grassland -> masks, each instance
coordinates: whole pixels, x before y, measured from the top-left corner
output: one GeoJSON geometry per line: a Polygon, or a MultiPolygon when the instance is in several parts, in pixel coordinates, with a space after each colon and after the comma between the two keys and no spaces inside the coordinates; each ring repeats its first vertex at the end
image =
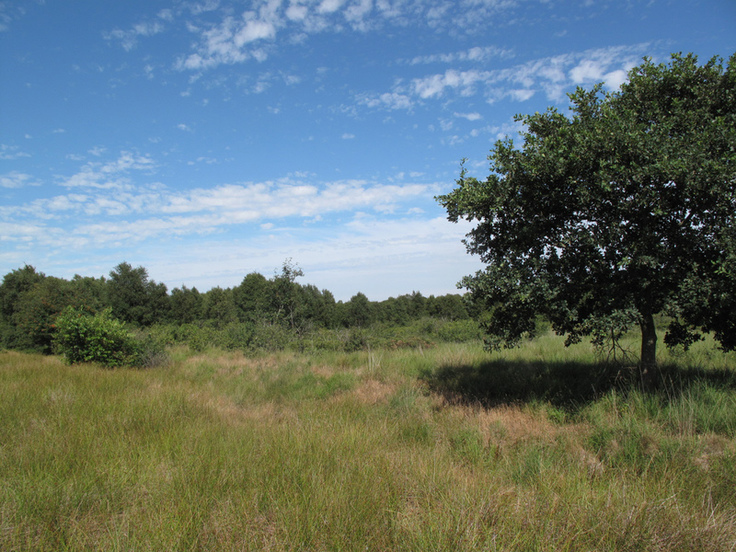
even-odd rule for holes
{"type": "Polygon", "coordinates": [[[239,353],[173,351],[169,365],[149,370],[108,370],[92,365],[65,366],[58,358],[0,352],[0,550],[159,550],[379,550],[617,550],[736,550],[736,359],[701,343],[690,352],[660,358],[665,368],[656,389],[642,390],[633,371],[599,363],[587,344],[565,349],[558,338],[547,336],[514,351],[489,356],[479,344],[443,345],[434,348],[313,354],[281,353],[246,357],[239,353]]]}

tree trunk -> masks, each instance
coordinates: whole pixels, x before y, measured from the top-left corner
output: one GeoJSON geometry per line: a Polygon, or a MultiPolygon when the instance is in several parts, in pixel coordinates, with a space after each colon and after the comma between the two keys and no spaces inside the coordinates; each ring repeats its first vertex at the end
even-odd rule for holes
{"type": "Polygon", "coordinates": [[[653,315],[650,313],[642,314],[640,319],[641,337],[641,345],[640,370],[644,384],[652,384],[655,375],[657,365],[656,358],[657,336],[653,315]]]}

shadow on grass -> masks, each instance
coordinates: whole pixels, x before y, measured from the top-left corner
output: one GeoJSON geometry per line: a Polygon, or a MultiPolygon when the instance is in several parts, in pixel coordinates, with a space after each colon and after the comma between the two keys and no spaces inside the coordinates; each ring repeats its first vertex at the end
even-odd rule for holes
{"type": "Polygon", "coordinates": [[[674,399],[696,383],[706,383],[718,388],[736,389],[736,371],[695,368],[685,368],[674,365],[660,366],[658,374],[645,382],[638,368],[607,363],[563,362],[491,360],[475,365],[444,365],[431,372],[425,373],[422,378],[432,391],[438,393],[454,404],[471,404],[486,407],[537,402],[545,402],[569,412],[577,411],[614,389],[625,392],[634,389],[674,399]]]}

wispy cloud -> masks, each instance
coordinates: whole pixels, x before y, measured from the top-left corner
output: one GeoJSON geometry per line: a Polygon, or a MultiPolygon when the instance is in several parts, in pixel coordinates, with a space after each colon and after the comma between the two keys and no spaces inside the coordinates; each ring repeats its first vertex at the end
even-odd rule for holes
{"type": "Polygon", "coordinates": [[[452,89],[465,96],[474,94],[474,86],[479,83],[488,82],[491,77],[491,73],[487,71],[470,70],[468,71],[458,71],[454,69],[450,69],[441,74],[436,74],[421,78],[413,79],[410,87],[410,91],[421,99],[427,99],[442,96],[446,89],[452,89]]]}
{"type": "MultiPolygon", "coordinates": [[[[22,3],[15,3],[3,1],[4,2],[0,2],[0,32],[8,31],[11,24],[25,15],[28,7],[22,3]]],[[[43,0],[36,0],[37,2],[41,2],[43,0]]]]}
{"type": "Polygon", "coordinates": [[[89,162],[73,175],[68,177],[61,177],[61,185],[68,188],[84,188],[111,189],[120,191],[131,189],[132,185],[126,174],[132,171],[151,171],[155,166],[154,161],[148,156],[125,151],[120,154],[118,159],[104,163],[100,162],[89,162]]]}
{"type": "Polygon", "coordinates": [[[455,117],[467,119],[469,121],[476,121],[482,119],[482,115],[481,114],[476,112],[468,113],[459,113],[455,112],[454,115],[455,117]]]}
{"type": "MultiPolygon", "coordinates": [[[[242,12],[235,12],[232,5],[223,6],[214,1],[197,4],[184,4],[175,9],[162,10],[155,19],[136,24],[127,30],[116,29],[106,34],[107,39],[118,41],[127,51],[136,47],[139,38],[160,33],[177,18],[197,37],[191,51],[179,53],[174,64],[177,69],[184,71],[205,71],[221,65],[233,65],[251,60],[262,61],[270,55],[279,37],[284,44],[300,43],[313,33],[342,32],[347,29],[363,32],[377,31],[388,25],[427,27],[461,33],[481,28],[486,18],[509,12],[519,4],[513,0],[462,0],[456,3],[443,0],[255,0],[242,12]]],[[[412,64],[457,61],[486,61],[493,58],[506,58],[512,55],[510,50],[494,47],[474,47],[461,52],[416,57],[407,61],[412,64]]]]}
{"type": "Polygon", "coordinates": [[[467,62],[487,62],[493,59],[511,59],[514,55],[513,50],[501,48],[494,46],[487,46],[485,47],[473,47],[467,50],[449,53],[444,53],[416,56],[407,62],[412,65],[425,64],[467,62]]]}
{"type": "Polygon", "coordinates": [[[176,63],[177,69],[199,71],[208,69],[223,64],[236,64],[252,59],[262,61],[269,55],[262,45],[275,39],[279,29],[285,25],[288,19],[279,9],[281,2],[261,2],[257,10],[244,11],[240,17],[227,16],[219,22],[200,25],[189,24],[189,29],[200,37],[194,53],[180,56],[176,63]]]}
{"type": "Polygon", "coordinates": [[[381,107],[395,110],[406,109],[411,109],[414,104],[411,97],[407,94],[394,91],[395,92],[388,92],[375,96],[365,93],[358,95],[356,99],[358,104],[364,105],[373,108],[377,108],[381,107]]]}
{"type": "Polygon", "coordinates": [[[9,189],[16,188],[22,188],[28,186],[36,186],[41,185],[36,181],[35,181],[31,175],[16,171],[11,172],[0,176],[0,187],[9,189]]]}
{"type": "Polygon", "coordinates": [[[25,157],[30,157],[30,154],[24,152],[17,146],[12,146],[4,144],[0,144],[0,160],[12,160],[25,157]]]}
{"type": "MultiPolygon", "coordinates": [[[[139,242],[162,235],[175,236],[210,234],[243,224],[272,225],[285,220],[316,220],[339,213],[371,212],[378,215],[402,211],[407,212],[418,203],[426,202],[439,192],[439,185],[432,184],[381,182],[362,180],[346,180],[316,182],[309,175],[293,175],[272,181],[225,184],[208,188],[196,188],[184,191],[172,190],[155,181],[156,163],[149,155],[123,151],[115,158],[104,161],[87,163],[71,176],[59,177],[59,184],[71,192],[52,197],[33,200],[26,204],[2,207],[0,213],[6,220],[4,240],[47,246],[59,246],[65,232],[69,237],[68,247],[113,244],[129,241],[139,242]]],[[[14,188],[36,184],[32,176],[22,173],[11,173],[0,177],[0,186],[14,188]]]]}
{"type": "MultiPolygon", "coordinates": [[[[588,50],[533,60],[507,68],[490,70],[449,68],[442,72],[415,78],[408,82],[398,81],[389,92],[374,94],[361,93],[356,97],[357,103],[373,108],[412,109],[419,103],[450,97],[467,97],[480,95],[490,103],[506,98],[521,102],[528,100],[540,91],[551,101],[563,101],[566,92],[577,86],[587,86],[602,81],[608,89],[617,89],[625,81],[628,71],[637,64],[650,49],[649,42],[632,45],[588,50]]],[[[457,56],[449,55],[448,60],[455,60],[457,56]]]]}
{"type": "Polygon", "coordinates": [[[128,30],[116,29],[102,34],[107,40],[119,42],[125,51],[131,51],[137,46],[139,37],[148,37],[162,33],[165,29],[164,21],[171,21],[171,10],[164,10],[158,14],[160,19],[136,23],[128,30]]]}

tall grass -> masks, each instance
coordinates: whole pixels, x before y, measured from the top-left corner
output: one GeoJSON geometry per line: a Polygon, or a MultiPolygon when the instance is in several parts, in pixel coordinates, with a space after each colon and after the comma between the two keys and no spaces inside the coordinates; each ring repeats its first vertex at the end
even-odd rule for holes
{"type": "Polygon", "coordinates": [[[621,377],[612,367],[598,365],[589,346],[566,349],[551,335],[515,351],[490,356],[478,345],[447,344],[432,348],[302,354],[287,352],[248,357],[236,352],[209,352],[193,356],[176,350],[168,366],[151,370],[108,370],[92,365],[68,366],[53,358],[0,352],[0,550],[735,550],[736,544],[736,394],[734,356],[693,351],[662,359],[667,368],[658,389],[644,390],[621,377]]]}

